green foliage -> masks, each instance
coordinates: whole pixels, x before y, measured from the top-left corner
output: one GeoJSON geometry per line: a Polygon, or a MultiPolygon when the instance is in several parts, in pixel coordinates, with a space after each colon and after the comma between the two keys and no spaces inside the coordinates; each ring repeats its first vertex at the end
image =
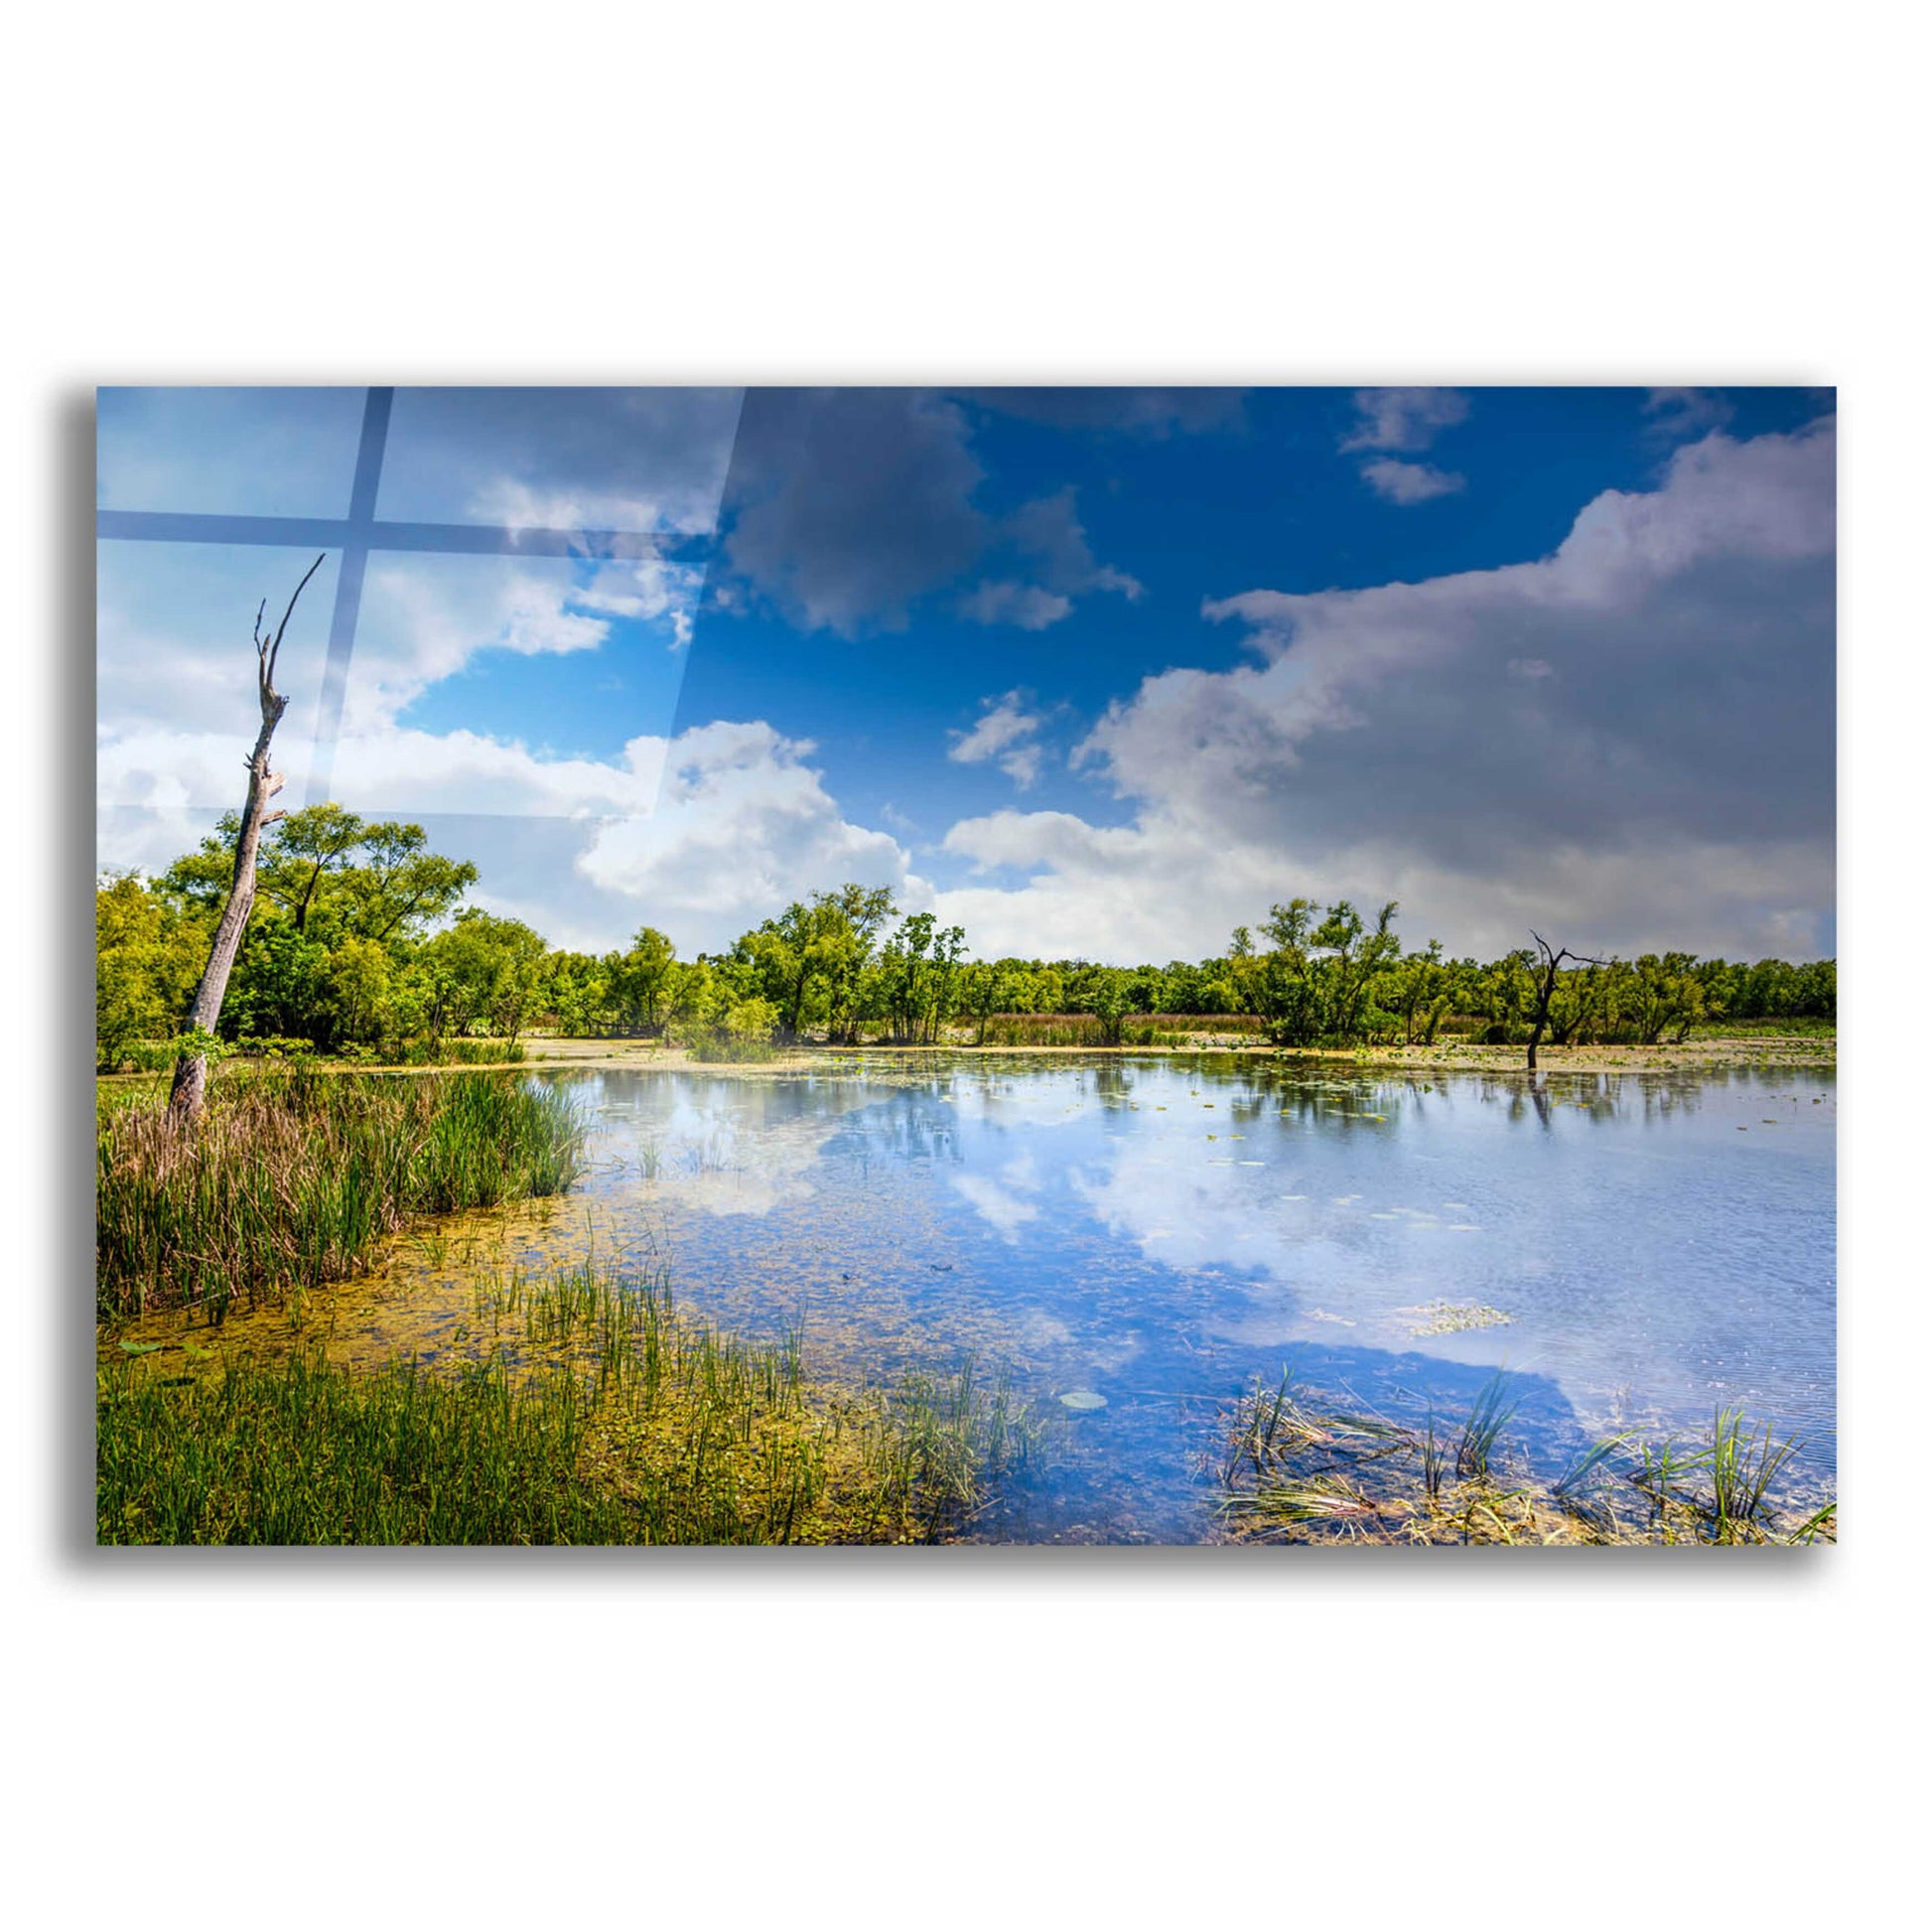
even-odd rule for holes
{"type": "Polygon", "coordinates": [[[962,927],[939,928],[933,913],[921,912],[907,917],[882,950],[876,1004],[886,1020],[892,1039],[908,1043],[931,1043],[954,1011],[965,946],[962,927]]]}
{"type": "MultiPolygon", "coordinates": [[[[258,867],[259,899],[230,981],[218,1031],[227,1041],[305,1040],[314,1050],[369,1063],[422,1063],[460,1056],[451,1044],[481,1030],[514,1043],[532,1026],[578,1036],[646,1035],[681,1041],[710,1056],[758,1057],[764,1026],[780,1040],[1092,1044],[1182,1044],[1191,1033],[1258,1030],[1285,1048],[1433,1043],[1445,1035],[1520,1044],[1538,1031],[1554,1045],[1679,1041],[1698,1029],[1835,1024],[1835,962],[1734,964],[1675,952],[1624,960],[1565,962],[1548,983],[1541,955],[1526,947],[1490,963],[1445,959],[1440,941],[1404,953],[1390,902],[1370,924],[1350,902],[1277,901],[1259,927],[1237,927],[1224,956],[1119,968],[1084,960],[969,959],[966,932],[919,911],[897,923],[891,890],[851,884],[794,901],[717,954],[683,962],[667,933],[643,924],[624,951],[594,955],[552,949],[525,923],[456,905],[477,869],[429,852],[420,826],[367,822],[334,802],[293,813],[272,830],[258,867]]],[[[97,1022],[100,1065],[161,1069],[204,963],[211,920],[229,886],[233,815],[155,883],[104,878],[97,898],[97,1022]]]]}
{"type": "Polygon", "coordinates": [[[772,1036],[779,1018],[774,1003],[760,997],[738,1002],[725,1013],[722,1025],[699,1034],[691,1043],[691,1057],[702,1061],[725,1062],[766,1061],[773,1057],[772,1036]]]}
{"type": "MultiPolygon", "coordinates": [[[[411,939],[448,913],[478,877],[477,867],[429,852],[423,827],[399,822],[368,823],[332,801],[295,811],[271,827],[258,856],[256,886],[261,901],[284,915],[300,935],[312,924],[380,942],[411,939]]],[[[158,890],[178,902],[217,913],[231,884],[234,846],[241,826],[238,813],[229,812],[196,853],[179,860],[157,883],[158,890]]]]}
{"type": "Polygon", "coordinates": [[[492,1033],[514,1039],[534,1005],[545,948],[543,938],[525,923],[471,908],[459,913],[451,927],[435,935],[422,946],[418,959],[430,992],[429,1029],[433,1037],[441,1038],[445,1033],[464,1034],[481,1022],[492,1033]]]}
{"type": "MultiPolygon", "coordinates": [[[[148,1071],[138,1044],[173,1035],[193,999],[207,953],[208,933],[202,919],[152,891],[135,875],[106,875],[96,890],[96,1056],[99,1067],[109,1070],[126,1062],[148,1071]]],[[[165,1063],[172,1066],[174,1054],[170,1048],[165,1063]]]]}
{"type": "Polygon", "coordinates": [[[878,936],[895,909],[891,891],[850,884],[836,892],[814,894],[809,900],[792,902],[782,913],[740,938],[732,949],[731,964],[752,983],[741,990],[769,1000],[777,1012],[779,1033],[796,1039],[810,1027],[822,1026],[832,1038],[854,1038],[859,1019],[878,1001],[879,979],[873,970],[878,936]]]}

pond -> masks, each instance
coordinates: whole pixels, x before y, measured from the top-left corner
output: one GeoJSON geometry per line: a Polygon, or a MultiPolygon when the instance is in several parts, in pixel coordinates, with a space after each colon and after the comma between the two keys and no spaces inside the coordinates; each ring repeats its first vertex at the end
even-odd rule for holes
{"type": "Polygon", "coordinates": [[[1495,1368],[1506,1367],[1519,1406],[1510,1434],[1533,1467],[1558,1472],[1589,1438],[1622,1429],[1691,1434],[1725,1403],[1802,1440],[1806,1473],[1828,1479],[1835,1469],[1835,1078],[1809,1069],[1687,1075],[1341,1077],[1223,1057],[937,1057],[855,1052],[799,1073],[663,1070],[561,1074],[594,1124],[591,1173],[567,1202],[513,1216],[511,1258],[535,1267],[595,1245],[667,1270],[681,1304],[747,1335],[802,1329],[809,1356],[836,1374],[877,1383],[913,1367],[1004,1376],[1057,1420],[1055,1455],[1019,1534],[1190,1542],[1210,1529],[1219,1436],[1235,1397],[1291,1367],[1297,1382],[1408,1420],[1460,1417],[1495,1368]]]}

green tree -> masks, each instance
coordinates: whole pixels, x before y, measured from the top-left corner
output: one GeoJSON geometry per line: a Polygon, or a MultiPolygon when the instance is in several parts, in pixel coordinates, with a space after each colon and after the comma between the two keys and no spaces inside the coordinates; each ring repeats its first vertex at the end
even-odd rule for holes
{"type": "Polygon", "coordinates": [[[166,1038],[176,1032],[194,994],[208,945],[206,924],[173,901],[151,891],[137,874],[105,874],[96,891],[96,1014],[97,1061],[104,1066],[116,1065],[128,1046],[137,1040],[166,1038]]]}
{"type": "MultiPolygon", "coordinates": [[[[452,909],[479,875],[475,865],[430,852],[422,826],[395,822],[369,823],[332,801],[291,813],[275,823],[258,852],[256,882],[261,897],[285,910],[298,934],[307,931],[312,918],[332,929],[381,941],[412,939],[452,909]]],[[[228,812],[197,852],[177,860],[160,881],[162,889],[188,906],[218,905],[225,896],[240,815],[228,812]]]]}
{"type": "Polygon", "coordinates": [[[913,1043],[931,1043],[951,1014],[956,982],[964,950],[964,931],[957,925],[940,929],[932,912],[908,915],[885,946],[881,960],[880,991],[894,1037],[913,1043]]]}
{"type": "Polygon", "coordinates": [[[612,957],[609,984],[619,1023],[627,1030],[653,1034],[661,1032],[675,993],[678,974],[675,945],[664,933],[651,926],[639,927],[627,952],[612,957]]]}
{"type": "Polygon", "coordinates": [[[422,949],[423,962],[432,974],[436,995],[432,1010],[432,1032],[440,1038],[444,1033],[467,1034],[479,1021],[513,1041],[534,1002],[546,948],[540,935],[522,922],[471,908],[459,913],[453,925],[428,941],[422,949]]]}

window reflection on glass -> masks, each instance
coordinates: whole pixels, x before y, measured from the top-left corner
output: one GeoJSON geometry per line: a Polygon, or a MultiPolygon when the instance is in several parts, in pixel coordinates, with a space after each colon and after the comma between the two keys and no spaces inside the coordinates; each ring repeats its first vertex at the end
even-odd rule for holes
{"type": "Polygon", "coordinates": [[[401,388],[396,391],[376,509],[383,520],[492,525],[514,533],[537,529],[691,534],[710,531],[716,523],[742,398],[740,390],[401,388]]]}
{"type": "Polygon", "coordinates": [[[97,503],[101,509],[187,512],[206,515],[341,517],[348,507],[366,392],[360,388],[101,388],[97,394],[97,503]]]}

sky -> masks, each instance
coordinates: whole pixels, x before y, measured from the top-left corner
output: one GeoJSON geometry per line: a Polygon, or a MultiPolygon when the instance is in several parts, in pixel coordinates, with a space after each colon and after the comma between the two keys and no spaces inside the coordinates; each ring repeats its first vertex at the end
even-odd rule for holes
{"type": "Polygon", "coordinates": [[[1404,940],[1489,958],[1542,934],[1578,953],[1820,957],[1835,951],[1835,420],[1830,390],[1543,389],[396,389],[377,446],[363,389],[103,389],[98,396],[98,862],[158,872],[240,803],[257,715],[250,629],[263,599],[274,617],[319,551],[327,556],[291,619],[277,682],[292,700],[274,745],[288,804],[332,797],[367,818],[421,822],[437,849],[480,866],[473,902],[533,923],[553,944],[604,952],[653,924],[689,955],[719,948],[795,897],[857,880],[963,926],[975,957],[1204,958],[1289,897],[1398,904],[1404,940]],[[359,532],[368,554],[352,627],[337,612],[345,545],[359,532]],[[323,694],[333,625],[348,659],[339,724],[323,694]],[[348,526],[360,453],[373,520],[348,526]]]}

